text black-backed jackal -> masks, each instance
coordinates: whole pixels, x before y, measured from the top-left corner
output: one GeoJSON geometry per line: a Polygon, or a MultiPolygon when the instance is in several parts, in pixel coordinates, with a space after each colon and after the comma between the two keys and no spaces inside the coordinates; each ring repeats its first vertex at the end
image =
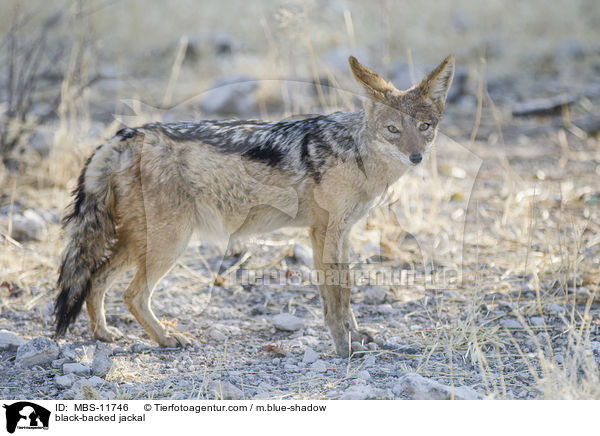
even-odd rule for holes
{"type": "MultiPolygon", "coordinates": [[[[367,94],[363,109],[357,112],[337,113],[295,121],[207,121],[179,123],[157,123],[121,130],[110,140],[96,149],[81,173],[71,210],[64,220],[68,241],[63,254],[58,281],[59,293],[55,306],[57,335],[62,335],[77,316],[85,300],[93,338],[111,342],[121,335],[117,329],[107,326],[104,311],[104,297],[107,290],[122,273],[135,266],[137,272],[123,295],[126,306],[151,337],[162,346],[171,347],[188,343],[186,336],[166,328],[151,311],[150,300],[154,287],[173,265],[186,246],[193,232],[205,239],[225,239],[270,231],[285,226],[301,226],[310,228],[315,270],[341,276],[348,270],[350,231],[354,223],[367,214],[377,200],[410,166],[419,164],[435,138],[454,71],[454,60],[449,56],[417,86],[402,92],[350,56],[350,69],[367,94]]],[[[325,322],[330,330],[336,350],[342,357],[363,349],[372,336],[357,325],[350,304],[350,284],[342,279],[319,285],[325,322]]]]}

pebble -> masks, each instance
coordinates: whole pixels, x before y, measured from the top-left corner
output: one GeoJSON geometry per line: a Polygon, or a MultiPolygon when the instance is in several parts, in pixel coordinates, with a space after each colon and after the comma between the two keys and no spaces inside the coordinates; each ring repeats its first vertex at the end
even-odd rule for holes
{"type": "Polygon", "coordinates": [[[218,381],[212,383],[212,390],[216,397],[221,398],[225,400],[239,400],[243,398],[243,392],[237,387],[231,383],[227,381],[218,381]]]}
{"type": "Polygon", "coordinates": [[[447,400],[452,398],[452,392],[455,400],[470,400],[481,399],[481,396],[472,389],[464,386],[460,387],[455,387],[453,391],[451,387],[427,378],[415,373],[408,373],[399,378],[397,383],[393,386],[392,391],[395,395],[406,394],[410,399],[419,400],[447,400]]]}
{"type": "Polygon", "coordinates": [[[27,209],[21,214],[14,215],[12,218],[12,226],[11,237],[18,241],[22,242],[32,240],[41,241],[45,239],[47,228],[46,222],[44,220],[37,212],[31,209],[27,209]]]}
{"type": "Polygon", "coordinates": [[[102,377],[106,376],[111,369],[113,365],[112,360],[105,354],[101,352],[96,351],[92,362],[91,373],[96,376],[102,377]]]}
{"type": "Polygon", "coordinates": [[[504,318],[500,320],[500,325],[503,327],[508,328],[521,329],[522,327],[521,323],[518,320],[510,318],[504,318]]]}
{"type": "Polygon", "coordinates": [[[20,346],[26,343],[26,340],[21,337],[15,333],[7,330],[0,330],[0,350],[7,350],[16,349],[20,346]]]}
{"type": "Polygon", "coordinates": [[[559,315],[565,312],[565,308],[562,306],[555,303],[554,303],[550,305],[549,309],[548,309],[551,314],[555,315],[559,315]]]}
{"type": "Polygon", "coordinates": [[[366,381],[370,380],[371,378],[369,371],[365,370],[360,370],[358,376],[359,380],[366,381]]]}
{"type": "Polygon", "coordinates": [[[324,361],[320,360],[318,360],[313,363],[312,363],[310,367],[313,371],[322,373],[327,371],[327,365],[324,361]]]}
{"type": "Polygon", "coordinates": [[[315,362],[319,359],[319,353],[318,353],[308,346],[305,350],[302,361],[305,364],[311,364],[315,362]]]}
{"type": "Polygon", "coordinates": [[[227,336],[221,331],[218,329],[214,328],[210,330],[209,335],[211,339],[217,342],[224,342],[227,340],[227,336]]]}
{"type": "Polygon", "coordinates": [[[361,384],[357,385],[354,385],[345,390],[343,394],[340,396],[340,400],[364,400],[371,399],[375,398],[375,390],[370,385],[366,384],[361,384]]]}
{"type": "Polygon", "coordinates": [[[363,367],[366,368],[372,367],[376,362],[376,358],[373,354],[370,354],[364,359],[363,363],[363,367]]]}
{"type": "Polygon", "coordinates": [[[295,331],[301,329],[304,325],[304,320],[301,319],[289,313],[281,313],[276,315],[271,318],[271,323],[278,329],[286,331],[295,331]]]}
{"type": "Polygon", "coordinates": [[[75,380],[73,374],[69,374],[67,375],[56,375],[54,379],[56,385],[60,388],[70,388],[73,384],[75,380]]]}
{"type": "Polygon", "coordinates": [[[89,376],[91,372],[91,371],[89,367],[80,363],[65,363],[63,366],[63,372],[65,375],[70,374],[89,376]]]}
{"type": "Polygon", "coordinates": [[[36,365],[42,365],[50,363],[58,358],[59,354],[59,348],[57,344],[45,337],[38,337],[30,340],[18,347],[17,354],[15,360],[15,364],[24,367],[30,367],[36,365]]]}
{"type": "Polygon", "coordinates": [[[535,327],[542,327],[544,326],[544,322],[543,318],[538,316],[539,317],[531,317],[530,320],[530,324],[535,327]]]}

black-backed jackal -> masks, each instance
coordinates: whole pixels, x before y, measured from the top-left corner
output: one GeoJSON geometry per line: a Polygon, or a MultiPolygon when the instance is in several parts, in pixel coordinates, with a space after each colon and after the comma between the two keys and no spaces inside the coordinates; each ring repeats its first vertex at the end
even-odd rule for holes
{"type": "Polygon", "coordinates": [[[157,123],[121,130],[110,140],[96,149],[81,173],[72,208],[64,220],[68,241],[63,255],[58,282],[60,291],[55,306],[57,335],[62,335],[77,316],[85,300],[93,338],[111,342],[121,334],[115,328],[107,326],[104,311],[104,296],[111,284],[128,269],[136,268],[135,276],[122,296],[127,307],[152,338],[162,346],[171,347],[188,343],[186,336],[166,328],[151,311],[150,299],[157,282],[166,274],[186,247],[193,232],[205,239],[227,239],[267,232],[285,226],[301,226],[310,228],[316,270],[337,274],[341,280],[320,285],[324,319],[331,333],[336,350],[342,357],[364,349],[365,342],[373,340],[372,335],[358,327],[350,305],[350,285],[340,278],[348,271],[350,231],[354,223],[367,214],[376,201],[410,166],[419,164],[434,140],[454,71],[454,60],[449,56],[417,86],[402,92],[350,56],[350,70],[368,94],[363,109],[357,112],[337,113],[295,121],[205,121],[185,123],[157,123]]]}

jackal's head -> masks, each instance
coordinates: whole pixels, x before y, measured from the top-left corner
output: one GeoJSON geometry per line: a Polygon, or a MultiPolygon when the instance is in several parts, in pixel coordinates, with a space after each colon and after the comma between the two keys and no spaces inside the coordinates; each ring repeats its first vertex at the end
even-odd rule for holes
{"type": "Polygon", "coordinates": [[[447,93],[452,81],[454,70],[454,58],[450,55],[418,85],[406,90],[399,90],[391,83],[384,80],[377,74],[359,63],[356,58],[350,55],[349,62],[350,68],[355,78],[366,89],[369,99],[364,103],[367,121],[366,133],[369,141],[373,141],[389,152],[391,158],[395,158],[407,165],[417,165],[422,161],[424,155],[435,138],[442,115],[447,93]]]}

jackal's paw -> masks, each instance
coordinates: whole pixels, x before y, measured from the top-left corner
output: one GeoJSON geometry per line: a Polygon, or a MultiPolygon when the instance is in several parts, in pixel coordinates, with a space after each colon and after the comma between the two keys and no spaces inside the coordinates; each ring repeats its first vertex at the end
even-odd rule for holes
{"type": "Polygon", "coordinates": [[[371,342],[375,342],[375,332],[368,329],[351,329],[346,335],[346,340],[344,341],[340,340],[335,343],[336,352],[342,357],[347,357],[352,354],[365,352],[369,349],[367,344],[371,342]]]}
{"type": "Polygon", "coordinates": [[[376,342],[375,338],[377,333],[374,330],[366,328],[360,328],[362,329],[351,330],[352,340],[354,342],[358,342],[364,345],[371,342],[376,342]]]}
{"type": "Polygon", "coordinates": [[[184,347],[191,345],[191,341],[189,337],[181,333],[175,332],[168,332],[159,342],[158,340],[160,346],[165,348],[169,348],[184,347]]]}
{"type": "Polygon", "coordinates": [[[99,340],[106,342],[113,342],[118,339],[123,337],[123,334],[118,329],[114,327],[110,327],[102,328],[98,327],[93,333],[93,338],[99,340]]]}

